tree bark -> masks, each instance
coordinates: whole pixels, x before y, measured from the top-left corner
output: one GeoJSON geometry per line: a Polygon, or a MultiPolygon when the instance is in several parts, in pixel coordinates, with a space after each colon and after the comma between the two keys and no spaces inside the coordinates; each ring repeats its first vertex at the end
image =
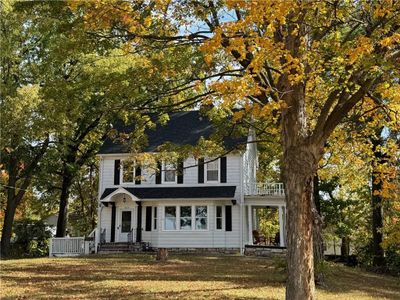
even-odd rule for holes
{"type": "MultiPolygon", "coordinates": [[[[31,160],[23,173],[19,174],[19,160],[16,153],[10,153],[8,161],[8,166],[7,168],[9,177],[7,183],[7,201],[2,231],[1,244],[1,257],[8,257],[11,243],[12,229],[17,208],[24,196],[31,182],[33,171],[37,169],[39,161],[40,161],[47,149],[50,140],[47,138],[39,149],[37,153],[31,160]],[[17,182],[21,179],[21,183],[17,188],[17,182]]],[[[13,148],[17,148],[15,145],[13,148]]]]}
{"type": "MultiPolygon", "coordinates": [[[[71,185],[72,183],[72,176],[69,174],[64,173],[62,181],[62,184],[60,198],[59,208],[57,224],[56,237],[65,237],[66,235],[67,224],[68,212],[68,203],[71,185]]],[[[64,172],[69,172],[65,170],[64,170],[64,172]]]]}
{"type": "Polygon", "coordinates": [[[348,236],[344,236],[342,237],[341,250],[341,258],[342,260],[347,262],[350,252],[350,240],[348,236]]]}
{"type": "Polygon", "coordinates": [[[288,279],[286,289],[286,299],[300,300],[301,299],[315,299],[314,265],[313,246],[314,218],[313,207],[314,207],[313,192],[313,176],[316,170],[316,165],[314,162],[314,157],[312,147],[299,146],[285,152],[285,156],[286,166],[284,170],[287,210],[287,245],[288,279]]]}
{"type": "Polygon", "coordinates": [[[156,260],[159,261],[167,261],[168,257],[168,250],[165,248],[158,248],[157,253],[156,260]]]}
{"type": "MultiPolygon", "coordinates": [[[[314,224],[313,231],[313,242],[314,262],[314,266],[318,266],[323,263],[324,259],[324,255],[323,240],[322,231],[323,223],[321,215],[321,209],[319,191],[319,178],[316,174],[313,179],[313,204],[314,202],[313,211],[314,219],[313,226],[314,224]]],[[[315,282],[320,285],[324,285],[324,275],[318,267],[315,273],[315,282]]]]}
{"type": "Polygon", "coordinates": [[[375,132],[375,137],[372,135],[371,139],[373,147],[373,151],[375,160],[373,164],[372,179],[371,203],[372,209],[372,242],[373,266],[382,266],[385,264],[384,251],[381,245],[383,241],[383,233],[382,235],[383,222],[382,205],[383,201],[381,193],[383,183],[380,172],[378,167],[385,162],[387,158],[385,154],[381,151],[380,147],[384,145],[384,140],[381,135],[383,128],[378,128],[375,132]]]}

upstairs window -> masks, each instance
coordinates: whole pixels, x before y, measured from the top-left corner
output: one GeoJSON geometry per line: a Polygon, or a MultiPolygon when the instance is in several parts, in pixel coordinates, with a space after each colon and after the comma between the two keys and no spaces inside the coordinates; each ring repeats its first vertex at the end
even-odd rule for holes
{"type": "Polygon", "coordinates": [[[218,182],[219,180],[219,159],[206,163],[206,178],[207,182],[218,182]]]}
{"type": "Polygon", "coordinates": [[[130,183],[134,182],[134,170],[135,170],[133,161],[126,160],[122,162],[122,181],[125,183],[130,183]]]}
{"type": "Polygon", "coordinates": [[[167,183],[175,183],[176,181],[176,166],[173,164],[165,164],[164,169],[164,182],[167,183]]]}

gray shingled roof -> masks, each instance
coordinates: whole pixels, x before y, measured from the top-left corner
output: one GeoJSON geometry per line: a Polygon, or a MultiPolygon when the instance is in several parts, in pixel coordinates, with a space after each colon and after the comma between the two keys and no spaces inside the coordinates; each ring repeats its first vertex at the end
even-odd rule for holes
{"type": "MultiPolygon", "coordinates": [[[[156,152],[158,147],[168,142],[177,145],[196,145],[201,137],[208,139],[215,131],[213,124],[205,117],[201,115],[199,111],[186,111],[184,112],[178,112],[170,114],[170,119],[166,125],[157,125],[156,129],[147,129],[145,132],[148,138],[148,144],[143,151],[148,152],[156,152]]],[[[128,146],[125,144],[117,143],[108,137],[104,142],[99,151],[99,154],[105,154],[128,153],[128,146]]],[[[224,147],[229,150],[234,148],[237,144],[245,142],[247,137],[228,137],[230,136],[224,138],[224,147]]],[[[134,125],[125,125],[121,122],[117,122],[114,127],[118,132],[129,133],[134,129],[134,125]]]]}
{"type": "MultiPolygon", "coordinates": [[[[127,191],[140,199],[166,199],[181,198],[185,199],[194,198],[233,198],[236,190],[236,186],[208,186],[204,187],[161,187],[149,188],[127,187],[122,187],[127,191]]],[[[118,189],[116,188],[106,188],[101,196],[101,200],[105,198],[118,189]]]]}

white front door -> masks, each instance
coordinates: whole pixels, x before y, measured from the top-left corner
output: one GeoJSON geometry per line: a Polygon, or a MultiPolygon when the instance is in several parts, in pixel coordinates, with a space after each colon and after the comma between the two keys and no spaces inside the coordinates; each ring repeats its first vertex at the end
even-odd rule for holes
{"type": "Polygon", "coordinates": [[[133,209],[120,209],[118,230],[119,232],[119,237],[118,241],[121,242],[128,242],[128,235],[133,229],[133,209]]]}

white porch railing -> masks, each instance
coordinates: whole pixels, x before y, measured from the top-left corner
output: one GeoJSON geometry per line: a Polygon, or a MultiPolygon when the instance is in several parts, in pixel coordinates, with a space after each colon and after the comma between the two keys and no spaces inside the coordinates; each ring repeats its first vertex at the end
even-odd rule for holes
{"type": "Polygon", "coordinates": [[[50,239],[49,248],[49,256],[72,256],[85,254],[85,242],[84,237],[64,237],[62,238],[52,238],[50,239]]]}
{"type": "Polygon", "coordinates": [[[245,195],[250,196],[283,196],[285,195],[283,183],[250,183],[245,185],[245,195]]]}

